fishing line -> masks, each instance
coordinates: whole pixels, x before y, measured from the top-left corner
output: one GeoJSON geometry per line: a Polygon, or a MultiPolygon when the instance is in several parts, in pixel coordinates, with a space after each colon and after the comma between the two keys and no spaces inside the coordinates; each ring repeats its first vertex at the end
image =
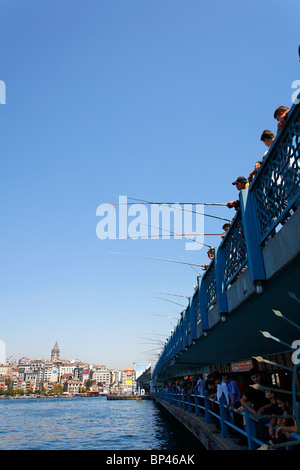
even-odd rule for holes
{"type": "Polygon", "coordinates": [[[171,262],[188,265],[193,266],[204,267],[204,265],[197,264],[193,263],[184,262],[179,261],[153,257],[138,255],[125,253],[115,252],[109,252],[109,253],[122,255],[126,255],[138,257],[151,259],[165,261],[171,262]]]}

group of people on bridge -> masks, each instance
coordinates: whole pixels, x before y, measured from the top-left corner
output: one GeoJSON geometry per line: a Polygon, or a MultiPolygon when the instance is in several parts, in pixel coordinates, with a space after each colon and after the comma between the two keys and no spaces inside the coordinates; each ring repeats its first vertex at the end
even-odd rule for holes
{"type": "MultiPolygon", "coordinates": [[[[295,441],[294,434],[300,434],[298,423],[300,416],[300,402],[296,403],[296,409],[294,409],[292,395],[282,392],[273,385],[263,383],[261,372],[252,368],[249,373],[250,382],[249,384],[239,375],[217,372],[210,373],[204,378],[203,374],[193,376],[177,377],[164,383],[163,391],[180,397],[184,400],[197,396],[201,415],[205,415],[205,399],[209,401],[209,405],[213,413],[220,416],[220,401],[222,396],[225,401],[225,406],[228,419],[238,428],[242,430],[246,429],[245,410],[249,412],[254,420],[256,436],[261,442],[275,448],[279,445],[286,445],[290,442],[295,441]]],[[[237,437],[237,444],[246,445],[246,439],[244,435],[232,430],[232,437],[237,437]]],[[[213,416],[217,429],[220,428],[220,421],[213,416]]]]}

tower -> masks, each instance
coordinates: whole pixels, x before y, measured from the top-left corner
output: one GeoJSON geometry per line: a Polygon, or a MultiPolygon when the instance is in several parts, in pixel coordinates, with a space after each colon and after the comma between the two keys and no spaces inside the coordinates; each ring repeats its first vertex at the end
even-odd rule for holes
{"type": "Polygon", "coordinates": [[[59,360],[60,352],[60,350],[59,350],[57,342],[56,342],[51,352],[51,362],[55,363],[55,362],[59,360]]]}

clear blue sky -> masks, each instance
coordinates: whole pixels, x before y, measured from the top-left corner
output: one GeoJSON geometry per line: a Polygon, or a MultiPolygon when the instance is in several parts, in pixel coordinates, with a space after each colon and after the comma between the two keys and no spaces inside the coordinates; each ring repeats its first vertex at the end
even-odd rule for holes
{"type": "MultiPolygon", "coordinates": [[[[170,334],[172,320],[157,315],[179,316],[182,307],[156,297],[158,292],[192,296],[197,274],[190,266],[113,254],[112,251],[204,263],[208,260],[206,250],[185,251],[185,240],[99,240],[96,235],[98,204],[117,202],[120,195],[155,201],[226,202],[236,197],[236,188],[231,184],[237,176],[248,175],[266,149],[259,139],[263,129],[277,130],[273,112],[278,105],[291,106],[292,82],[300,78],[298,55],[300,6],[298,0],[205,1],[195,0],[63,0],[0,0],[1,79],[6,83],[6,105],[0,105],[1,135],[0,143],[1,231],[0,287],[1,339],[6,342],[7,356],[38,358],[48,358],[56,340],[63,358],[77,358],[118,368],[131,367],[134,361],[146,361],[158,345],[143,338],[162,339],[170,334]]],[[[205,233],[221,232],[222,221],[205,217],[205,233]]],[[[227,218],[234,216],[233,210],[217,207],[205,209],[207,213],[227,218]]],[[[205,242],[214,246],[220,242],[220,237],[206,236],[205,242]]],[[[162,296],[166,299],[186,304],[185,299],[162,296]]]]}

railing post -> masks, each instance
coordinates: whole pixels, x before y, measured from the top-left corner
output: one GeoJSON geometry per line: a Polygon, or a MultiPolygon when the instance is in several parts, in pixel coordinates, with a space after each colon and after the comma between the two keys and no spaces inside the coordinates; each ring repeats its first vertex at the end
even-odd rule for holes
{"type": "Polygon", "coordinates": [[[266,279],[265,270],[262,252],[260,245],[260,240],[259,227],[255,207],[253,195],[249,189],[240,190],[240,204],[244,230],[245,240],[247,249],[248,263],[252,282],[263,281],[266,279]]]}
{"type": "Polygon", "coordinates": [[[182,396],[183,402],[183,408],[185,411],[188,407],[186,401],[187,396],[186,398],[183,390],[182,396]]]}
{"type": "Polygon", "coordinates": [[[227,293],[226,292],[225,277],[224,275],[225,273],[224,254],[221,246],[215,249],[215,270],[216,282],[217,298],[219,314],[224,313],[228,313],[227,293]]]}
{"type": "Polygon", "coordinates": [[[256,431],[255,422],[251,418],[251,414],[246,408],[245,410],[246,430],[247,434],[248,444],[248,449],[251,450],[256,450],[257,447],[254,442],[252,438],[256,436],[256,431]]]}
{"type": "Polygon", "coordinates": [[[188,407],[188,412],[192,413],[190,412],[192,412],[191,400],[191,396],[189,395],[187,395],[188,407]]]}
{"type": "Polygon", "coordinates": [[[219,401],[220,417],[221,430],[221,434],[223,438],[227,438],[229,434],[228,433],[228,426],[225,422],[227,419],[227,413],[226,404],[227,404],[226,400],[224,396],[221,396],[219,401]]]}
{"type": "Polygon", "coordinates": [[[198,295],[198,290],[197,292],[192,299],[189,300],[190,321],[191,337],[191,339],[192,341],[197,339],[197,322],[195,304],[195,300],[196,302],[195,296],[198,295]]]}
{"type": "Polygon", "coordinates": [[[195,415],[198,416],[200,415],[200,409],[197,407],[199,407],[199,403],[198,392],[196,392],[198,391],[194,392],[195,402],[195,415]]]}
{"type": "Polygon", "coordinates": [[[199,294],[200,314],[201,318],[202,330],[206,330],[206,332],[209,328],[208,318],[207,309],[207,300],[205,284],[203,277],[198,281],[199,283],[199,294]]]}
{"type": "Polygon", "coordinates": [[[209,412],[210,408],[210,402],[208,398],[208,391],[205,391],[204,394],[205,412],[205,419],[206,423],[210,423],[211,421],[211,416],[209,412]]]}

